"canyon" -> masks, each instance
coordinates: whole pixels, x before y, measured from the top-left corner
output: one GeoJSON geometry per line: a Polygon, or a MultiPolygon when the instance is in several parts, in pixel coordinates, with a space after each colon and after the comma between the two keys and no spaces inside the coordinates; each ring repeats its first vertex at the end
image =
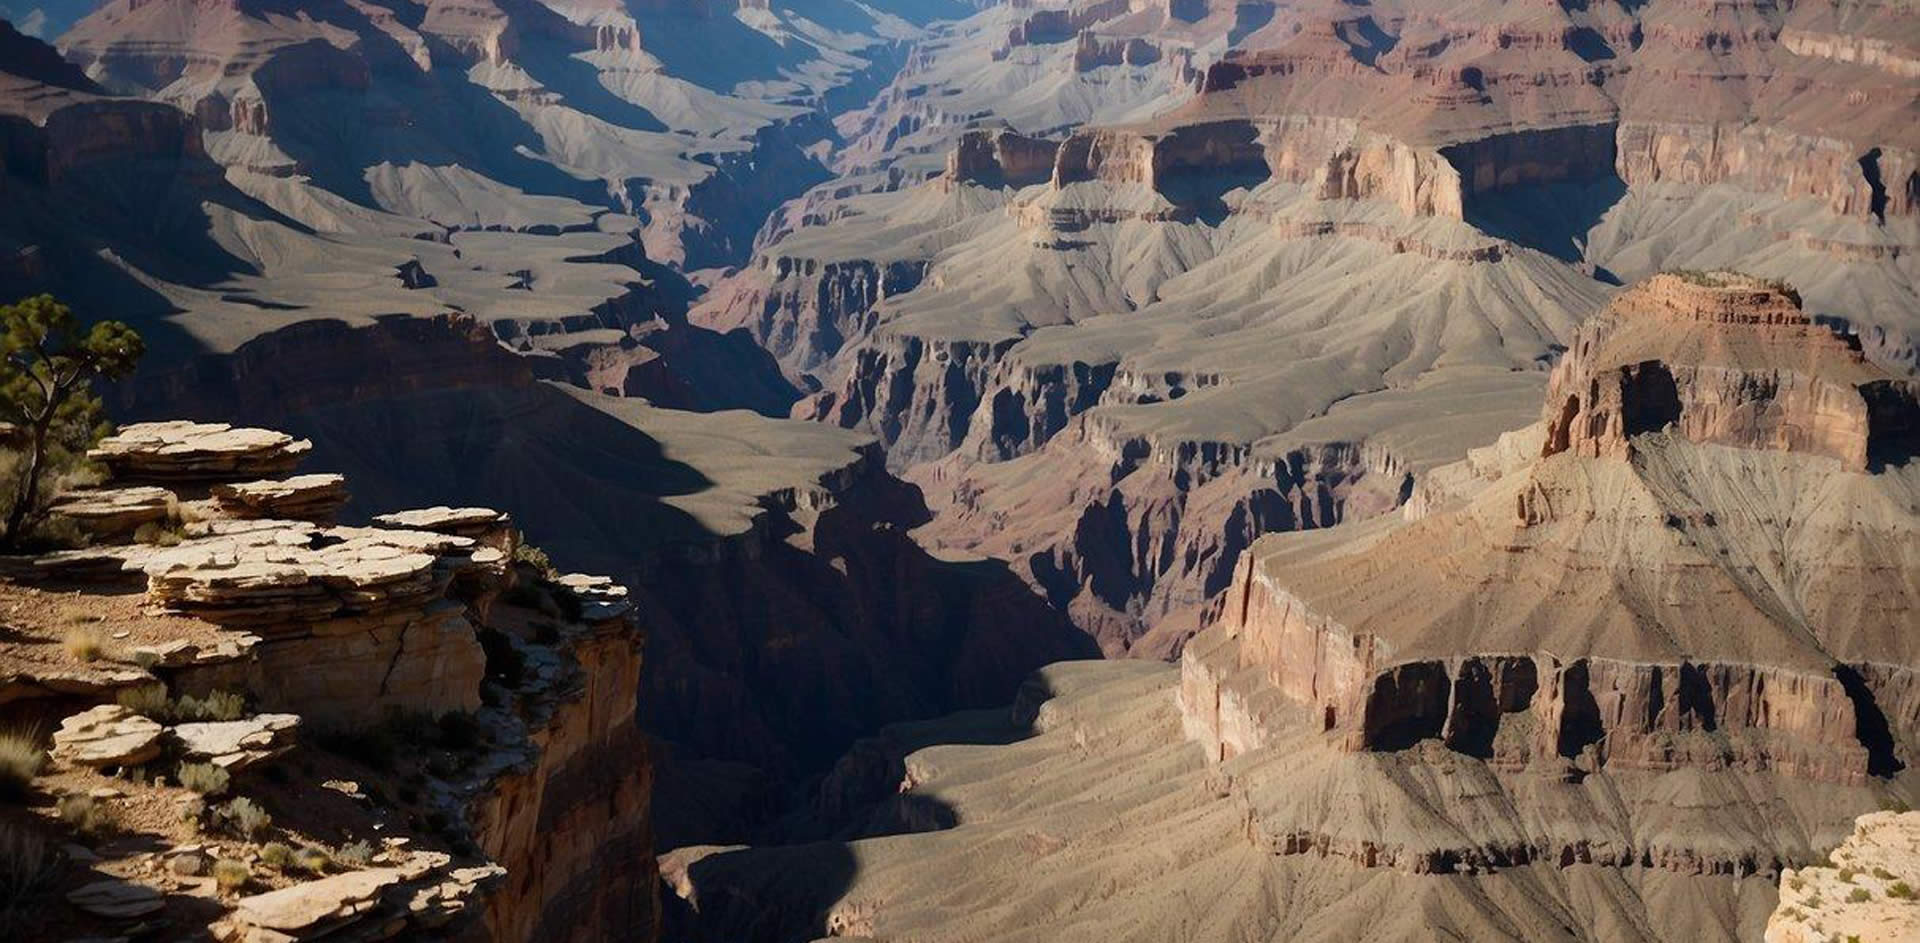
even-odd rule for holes
{"type": "MultiPolygon", "coordinates": [[[[102,392],[130,431],[194,422],[272,429],[311,446],[302,464],[188,489],[230,517],[420,530],[395,508],[498,509],[494,526],[443,535],[530,549],[611,583],[452,580],[416,654],[454,677],[398,675],[424,712],[484,715],[501,631],[567,665],[567,684],[519,697],[516,766],[473,788],[466,856],[505,869],[474,882],[460,932],[500,939],[1292,939],[1501,935],[1529,939],[1752,938],[1766,926],[1783,878],[1843,840],[1858,816],[1914,800],[1915,435],[1920,435],[1920,39],[1902,2],[1560,4],[1218,0],[220,0],[0,3],[0,303],[41,292],[140,330],[150,351],[136,376],[102,392]],[[623,621],[550,632],[492,598],[594,599],[617,592],[623,621]]],[[[410,665],[381,634],[340,669],[266,635],[242,657],[265,710],[369,724],[386,711],[366,664],[410,665]]],[[[167,500],[131,490],[68,504],[122,543],[167,500]]],[[[326,532],[241,526],[193,540],[285,540],[325,550],[326,532]]],[[[297,592],[269,604],[266,622],[328,620],[297,592]]]]}

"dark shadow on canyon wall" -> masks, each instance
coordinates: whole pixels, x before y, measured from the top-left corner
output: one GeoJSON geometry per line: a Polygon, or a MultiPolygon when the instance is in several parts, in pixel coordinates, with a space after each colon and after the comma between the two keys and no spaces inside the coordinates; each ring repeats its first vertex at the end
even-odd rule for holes
{"type": "MultiPolygon", "coordinates": [[[[1616,174],[1608,173],[1586,181],[1516,187],[1471,197],[1464,208],[1467,222],[1489,235],[1540,251],[1562,261],[1578,264],[1584,261],[1588,235],[1626,194],[1626,185],[1616,174]]],[[[1593,276],[1614,285],[1620,280],[1604,269],[1595,268],[1593,276]]]]}
{"type": "Polygon", "coordinates": [[[698,456],[677,460],[660,440],[553,384],[535,381],[529,361],[499,346],[486,328],[467,319],[393,317],[366,328],[319,320],[267,334],[230,355],[204,357],[143,375],[118,401],[121,418],[199,418],[271,426],[315,441],[310,470],[346,473],[355,491],[349,515],[428,505],[481,505],[502,509],[562,566],[618,576],[630,586],[648,640],[640,699],[643,727],[665,742],[659,822],[673,842],[739,841],[759,834],[791,810],[804,784],[827,773],[848,747],[887,724],[1008,702],[1031,671],[1057,660],[1097,656],[1093,643],[1000,560],[950,561],[929,555],[906,532],[929,516],[920,491],[888,475],[877,451],[837,472],[825,507],[803,494],[767,496],[753,527],[718,535],[675,503],[715,489],[698,456]],[[671,806],[675,794],[698,800],[684,815],[671,806]]]}
{"type": "Polygon", "coordinates": [[[1003,745],[1033,736],[1038,707],[1055,694],[1046,679],[1037,673],[1025,680],[1011,706],[965,711],[928,721],[896,724],[854,744],[828,774],[809,786],[805,803],[779,824],[783,833],[759,845],[716,852],[684,865],[671,854],[662,866],[670,885],[683,883],[693,891],[687,900],[670,891],[665,897],[665,938],[689,943],[801,943],[834,935],[860,934],[858,906],[837,909],[860,872],[854,840],[947,829],[960,824],[954,807],[937,795],[900,790],[910,753],[940,744],[1003,745]]]}

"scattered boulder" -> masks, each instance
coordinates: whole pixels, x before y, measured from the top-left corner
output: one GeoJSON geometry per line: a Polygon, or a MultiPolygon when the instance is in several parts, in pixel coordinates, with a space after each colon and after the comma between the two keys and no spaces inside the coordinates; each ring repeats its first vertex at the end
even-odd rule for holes
{"type": "Polygon", "coordinates": [[[87,884],[68,893],[67,898],[70,903],[89,914],[106,919],[121,920],[137,918],[156,912],[164,907],[164,899],[158,890],[148,886],[118,879],[110,879],[87,884]]]}
{"type": "Polygon", "coordinates": [[[261,714],[245,720],[180,724],[170,729],[182,744],[184,757],[191,760],[208,762],[235,772],[281,755],[293,748],[300,718],[293,714],[261,714]]]}
{"type": "Polygon", "coordinates": [[[98,706],[65,719],[53,736],[52,756],[57,760],[94,768],[137,765],[152,759],[160,754],[164,729],[157,723],[116,704],[98,706]]]}

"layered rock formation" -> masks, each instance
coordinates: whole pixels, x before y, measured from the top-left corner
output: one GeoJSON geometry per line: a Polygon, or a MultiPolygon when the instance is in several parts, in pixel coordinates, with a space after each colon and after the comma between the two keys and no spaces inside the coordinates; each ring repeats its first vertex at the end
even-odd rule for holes
{"type": "Polygon", "coordinates": [[[1904,509],[1920,408],[1913,384],[1864,363],[1855,344],[1806,319],[1792,290],[1735,275],[1662,275],[1628,291],[1586,329],[1552,377],[1541,425],[1519,433],[1503,456],[1440,475],[1400,528],[1384,523],[1354,546],[1258,546],[1245,557],[1218,624],[1186,651],[1182,696],[1191,730],[1222,758],[1264,746],[1263,715],[1278,699],[1310,706],[1351,750],[1397,750],[1429,737],[1506,769],[1563,761],[1585,770],[1616,764],[1638,769],[1737,768],[1857,784],[1899,769],[1914,662],[1898,615],[1914,608],[1915,517],[1904,509]],[[1437,569],[1407,574],[1403,561],[1433,559],[1437,569]],[[1815,511],[1827,500],[1845,500],[1848,510],[1815,511]],[[1875,586],[1871,603],[1845,587],[1875,586]]]}
{"type": "Polygon", "coordinates": [[[745,939],[834,934],[879,938],[1100,940],[1127,933],[1179,939],[1489,936],[1575,940],[1814,938],[1833,932],[1901,939],[1910,891],[1894,863],[1908,849],[1891,813],[1860,814],[1910,801],[1916,787],[1915,643],[1910,617],[1920,603],[1914,383],[1867,364],[1849,338],[1809,322],[1791,288],[1725,272],[1659,276],[1621,294],[1556,367],[1541,421],[1422,478],[1403,514],[1255,541],[1207,628],[1186,646],[1178,674],[1146,664],[1056,665],[1035,676],[1010,713],[899,727],[860,745],[822,786],[816,809],[839,842],[675,851],[662,870],[700,933],[745,939]],[[1797,868],[1834,846],[1834,870],[1797,868]],[[827,862],[814,877],[791,877],[800,862],[827,862]]]}
{"type": "MultiPolygon", "coordinates": [[[[313,443],[269,430],[188,421],[129,425],[95,449],[117,481],[166,481],[163,523],[171,537],[148,544],[109,543],[56,556],[96,564],[14,568],[55,587],[85,572],[89,595],[26,620],[78,619],[118,628],[105,667],[57,672],[38,667],[60,643],[7,645],[6,697],[15,721],[74,697],[113,701],[66,718],[52,740],[58,769],[125,770],[202,763],[238,778],[297,749],[304,770],[364,762],[323,787],[277,774],[287,796],[259,795],[270,815],[236,837],[257,840],[278,815],[287,829],[384,830],[389,841],[332,876],[289,884],[224,902],[214,898],[201,844],[150,857],[199,856],[151,876],[103,847],[113,890],[76,891],[79,910],[112,923],[169,909],[226,940],[308,939],[332,933],[429,938],[551,939],[655,938],[658,922],[649,802],[652,768],[635,712],[643,640],[625,591],[604,578],[546,579],[514,561],[519,535],[499,511],[435,508],[392,514],[382,527],[347,527],[262,516],[261,497],[312,490],[247,480],[260,473],[288,473],[313,443]],[[445,732],[398,761],[375,747],[422,725],[445,732]],[[359,803],[315,815],[328,789],[359,803]],[[442,847],[408,851],[402,846],[425,839],[442,847]],[[207,899],[170,907],[168,894],[207,899]],[[270,712],[233,716],[242,706],[270,712]]],[[[176,811],[138,822],[163,849],[179,842],[176,811]]],[[[345,498],[340,476],[321,477],[332,500],[299,505],[329,518],[345,498]]],[[[143,791],[163,785],[148,773],[127,803],[134,811],[156,802],[143,791]]],[[[99,786],[93,798],[126,799],[127,790],[99,786]]],[[[120,530],[95,528],[96,539],[114,539],[120,530]]],[[[0,583],[9,595],[42,591],[0,583]]]]}
{"type": "MultiPolygon", "coordinates": [[[[1226,585],[1203,543],[1294,487],[1270,468],[1314,452],[1365,455],[1379,494],[1508,428],[1580,321],[1603,304],[1610,284],[1676,267],[1736,267],[1796,281],[1813,317],[1846,318],[1871,359],[1910,373],[1915,283],[1897,260],[1920,240],[1911,208],[1918,95],[1891,63],[1907,38],[1884,8],[1657,5],[1546,11],[1511,3],[1467,14],[1407,4],[1195,7],[1083,2],[1007,9],[952,26],[920,49],[837,167],[842,173],[769,225],[754,263],[716,286],[694,313],[700,323],[751,331],[803,387],[820,387],[795,414],[873,433],[943,511],[926,537],[944,546],[1011,557],[1110,649],[1166,655],[1193,629],[1193,605],[1226,585]],[[1158,477],[1183,484],[1096,487],[1110,452],[1078,447],[1094,436],[1150,455],[1158,477]],[[1016,68],[1047,69],[1044,91],[1000,100],[972,92],[1016,68]],[[1436,397],[1477,425],[1450,441],[1414,417],[1436,397]],[[1092,538],[1070,522],[1119,503],[1133,522],[1092,538]],[[1017,467],[1042,454],[1086,487],[1042,489],[1043,472],[1017,467]],[[1041,570],[1109,571],[1100,588],[1050,585],[1041,570]],[[1204,476],[1160,456],[1233,455],[1204,476]],[[1234,496],[1193,494],[1190,481],[1240,478],[1234,496]],[[1815,33],[1858,37],[1858,53],[1805,38],[1815,33]],[[1139,98],[1176,67],[1180,93],[1139,98]],[[1045,519],[1054,524],[1010,534],[1004,522],[1045,519]],[[1509,390],[1494,394],[1490,371],[1506,371],[1509,390]],[[1203,536],[1170,535],[1174,518],[1203,536]]],[[[1315,523],[1344,518],[1343,483],[1319,493],[1315,523]]],[[[1364,514],[1389,505],[1369,497],[1354,508],[1364,514]]]]}

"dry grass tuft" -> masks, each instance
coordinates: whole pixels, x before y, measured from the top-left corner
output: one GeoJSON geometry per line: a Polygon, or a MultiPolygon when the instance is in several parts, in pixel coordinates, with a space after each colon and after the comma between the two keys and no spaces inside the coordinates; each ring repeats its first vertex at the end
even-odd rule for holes
{"type": "Polygon", "coordinates": [[[15,731],[0,735],[0,799],[17,801],[25,797],[30,790],[32,781],[45,769],[48,755],[40,744],[38,737],[28,732],[15,731]]]}
{"type": "Polygon", "coordinates": [[[89,625],[73,627],[66,634],[63,640],[63,649],[70,658],[82,662],[94,662],[104,657],[107,650],[107,641],[105,636],[99,629],[89,625]]]}

